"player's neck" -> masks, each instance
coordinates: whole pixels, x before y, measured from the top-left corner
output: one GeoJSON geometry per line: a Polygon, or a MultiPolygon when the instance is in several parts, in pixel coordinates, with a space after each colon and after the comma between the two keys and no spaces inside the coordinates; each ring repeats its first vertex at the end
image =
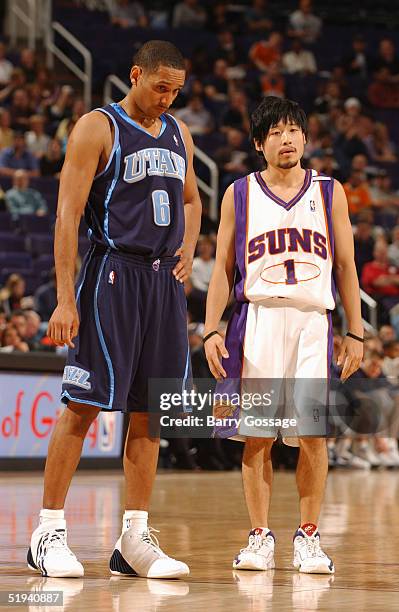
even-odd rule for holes
{"type": "Polygon", "coordinates": [[[150,117],[145,115],[142,110],[138,107],[133,98],[128,94],[124,99],[119,102],[119,104],[124,110],[130,118],[141,125],[146,129],[148,129],[152,127],[158,122],[159,118],[150,117]]]}
{"type": "Polygon", "coordinates": [[[288,188],[290,187],[294,187],[305,179],[305,171],[298,162],[297,166],[287,169],[279,168],[268,165],[266,169],[261,172],[262,177],[268,185],[282,185],[288,188]]]}

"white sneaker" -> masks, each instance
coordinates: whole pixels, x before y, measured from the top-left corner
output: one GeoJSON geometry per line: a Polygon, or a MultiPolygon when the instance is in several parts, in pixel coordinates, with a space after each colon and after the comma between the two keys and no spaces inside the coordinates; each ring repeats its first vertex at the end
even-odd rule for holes
{"type": "Polygon", "coordinates": [[[235,558],[233,562],[233,569],[240,570],[267,570],[275,568],[274,556],[275,538],[273,534],[270,530],[259,528],[255,528],[250,531],[247,547],[240,550],[239,554],[235,558]]]}
{"type": "Polygon", "coordinates": [[[354,454],[351,451],[347,450],[336,456],[336,466],[345,468],[354,469],[369,470],[371,466],[368,461],[354,454]]]}
{"type": "Polygon", "coordinates": [[[391,438],[387,439],[389,451],[388,452],[391,464],[391,467],[399,467],[399,456],[398,441],[394,438],[391,438]]]}
{"type": "Polygon", "coordinates": [[[381,466],[381,461],[379,457],[378,452],[377,454],[371,445],[369,441],[359,443],[354,443],[352,453],[356,456],[370,463],[371,468],[376,468],[381,466]]]}
{"type": "Polygon", "coordinates": [[[299,528],[294,535],[294,553],[293,566],[302,573],[317,574],[333,574],[335,570],[333,562],[322,550],[320,546],[320,534],[316,530],[309,536],[304,529],[299,528]]]}
{"type": "Polygon", "coordinates": [[[161,550],[157,538],[153,535],[157,530],[150,528],[139,535],[131,528],[124,532],[116,543],[114,551],[110,560],[110,570],[113,575],[137,576],[149,578],[178,578],[189,575],[190,571],[188,566],[184,563],[169,557],[161,550]]]}
{"type": "Polygon", "coordinates": [[[84,574],[84,568],[69,548],[67,544],[67,536],[66,521],[62,519],[41,523],[31,536],[31,544],[28,552],[27,559],[29,569],[41,572],[42,576],[58,578],[71,577],[81,578],[84,574]]]}

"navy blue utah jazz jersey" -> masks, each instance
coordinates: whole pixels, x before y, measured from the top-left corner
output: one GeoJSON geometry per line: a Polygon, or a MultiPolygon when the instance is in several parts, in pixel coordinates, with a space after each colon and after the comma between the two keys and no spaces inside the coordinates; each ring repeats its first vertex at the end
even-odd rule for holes
{"type": "Polygon", "coordinates": [[[89,228],[89,236],[91,241],[122,251],[149,256],[172,256],[182,243],[184,234],[184,204],[183,193],[187,160],[186,152],[183,138],[176,120],[168,114],[161,115],[162,126],[158,137],[152,136],[129,117],[120,105],[114,103],[97,110],[105,114],[111,119],[114,126],[114,144],[109,160],[105,169],[94,178],[85,211],[85,218],[89,228]]]}

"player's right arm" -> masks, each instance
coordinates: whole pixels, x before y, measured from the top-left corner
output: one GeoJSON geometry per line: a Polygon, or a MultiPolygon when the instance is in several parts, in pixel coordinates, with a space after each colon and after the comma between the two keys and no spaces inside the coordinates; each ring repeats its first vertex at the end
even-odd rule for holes
{"type": "MultiPolygon", "coordinates": [[[[234,280],[235,258],[235,222],[234,199],[234,188],[231,184],[226,191],[221,205],[221,218],[217,238],[216,260],[208,291],[206,309],[206,316],[204,336],[217,329],[231,293],[234,280]]],[[[221,357],[228,358],[229,356],[223,340],[220,335],[214,334],[204,345],[206,356],[210,370],[215,378],[227,377],[221,363],[221,357]]]]}
{"type": "Polygon", "coordinates": [[[50,319],[47,333],[56,345],[74,347],[72,340],[77,334],[79,325],[79,319],[76,306],[74,289],[75,279],[75,270],[78,241],[78,230],[82,214],[87,201],[88,195],[102,155],[111,136],[107,118],[99,112],[91,112],[84,116],[78,121],[71,134],[68,143],[65,161],[61,172],[55,231],[54,250],[57,284],[57,306],[50,319]]]}

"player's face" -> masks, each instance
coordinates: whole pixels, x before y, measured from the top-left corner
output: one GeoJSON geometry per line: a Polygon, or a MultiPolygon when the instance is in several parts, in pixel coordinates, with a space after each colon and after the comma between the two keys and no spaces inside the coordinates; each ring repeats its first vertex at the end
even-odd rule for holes
{"type": "Polygon", "coordinates": [[[289,122],[287,124],[281,121],[276,125],[271,127],[262,146],[256,143],[256,148],[263,153],[268,165],[278,168],[285,169],[289,169],[296,166],[303,155],[304,151],[304,147],[306,140],[301,128],[297,124],[289,122]]]}
{"type": "Polygon", "coordinates": [[[165,66],[161,66],[154,72],[147,72],[134,65],[131,72],[131,80],[134,87],[134,96],[137,104],[143,113],[147,116],[155,118],[159,117],[162,113],[166,112],[172,104],[183,87],[185,80],[185,71],[165,66]]]}

